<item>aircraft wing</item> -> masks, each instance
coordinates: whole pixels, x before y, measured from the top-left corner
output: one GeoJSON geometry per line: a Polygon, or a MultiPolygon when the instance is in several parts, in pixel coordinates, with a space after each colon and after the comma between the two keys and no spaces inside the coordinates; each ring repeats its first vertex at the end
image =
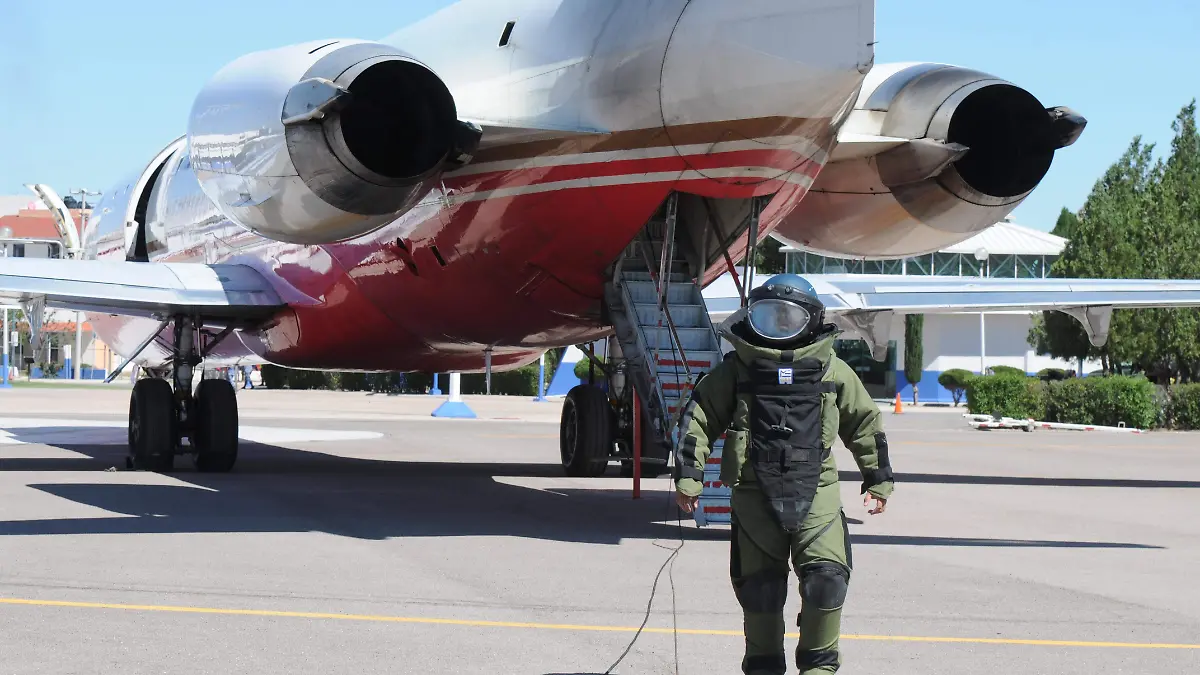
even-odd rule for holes
{"type": "Polygon", "coordinates": [[[208,265],[193,263],[142,263],[111,261],[85,261],[65,259],[0,258],[0,303],[17,304],[93,312],[162,318],[174,314],[188,314],[208,320],[242,326],[254,325],[278,311],[285,305],[265,278],[252,268],[241,265],[208,265]]]}
{"type": "Polygon", "coordinates": [[[830,320],[866,339],[878,356],[885,352],[893,318],[897,315],[978,312],[1057,310],[1073,316],[1081,323],[1093,344],[1099,346],[1106,342],[1112,309],[1200,307],[1200,280],[1038,279],[1008,279],[960,277],[871,275],[804,275],[818,291],[826,305],[830,320]]]}
{"type": "MultiPolygon", "coordinates": [[[[807,274],[803,276],[815,287],[827,309],[827,318],[849,334],[866,340],[876,358],[884,358],[895,320],[902,315],[981,312],[1057,310],[1072,316],[1080,322],[1094,345],[1102,345],[1106,342],[1113,309],[1200,307],[1200,280],[1038,279],[1008,279],[965,277],[878,275],[831,275],[807,274]]],[[[738,312],[738,293],[732,282],[723,276],[708,303],[714,319],[727,319],[738,312]]],[[[756,282],[766,281],[760,274],[756,282]]]]}

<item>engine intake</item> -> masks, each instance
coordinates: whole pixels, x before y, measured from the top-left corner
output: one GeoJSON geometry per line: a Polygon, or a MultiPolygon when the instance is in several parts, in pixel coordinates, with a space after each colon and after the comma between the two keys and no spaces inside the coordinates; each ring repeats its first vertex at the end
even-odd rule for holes
{"type": "Polygon", "coordinates": [[[291,46],[247,55],[226,66],[202,89],[193,107],[188,130],[189,156],[203,190],[226,216],[257,233],[276,240],[301,244],[331,243],[370,234],[414,207],[446,170],[468,161],[480,138],[478,128],[458,122],[454,98],[440,78],[421,62],[395,48],[368,42],[328,41],[291,46]]]}
{"type": "Polygon", "coordinates": [[[899,257],[929,253],[960,242],[1003,219],[1037,187],[1048,172],[1056,151],[1075,142],[1087,121],[1066,108],[1046,108],[1028,91],[985,73],[939,64],[887,66],[871,74],[839,134],[839,145],[809,194],[776,230],[783,237],[802,246],[834,254],[870,257],[899,257]]]}

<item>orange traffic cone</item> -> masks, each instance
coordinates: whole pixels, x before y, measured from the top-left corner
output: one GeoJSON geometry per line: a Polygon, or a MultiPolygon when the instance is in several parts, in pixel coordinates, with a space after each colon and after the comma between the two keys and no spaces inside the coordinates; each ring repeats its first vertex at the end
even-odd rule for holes
{"type": "Polygon", "coordinates": [[[895,398],[894,407],[894,414],[902,414],[903,412],[902,406],[901,397],[899,393],[897,393],[895,398]]]}

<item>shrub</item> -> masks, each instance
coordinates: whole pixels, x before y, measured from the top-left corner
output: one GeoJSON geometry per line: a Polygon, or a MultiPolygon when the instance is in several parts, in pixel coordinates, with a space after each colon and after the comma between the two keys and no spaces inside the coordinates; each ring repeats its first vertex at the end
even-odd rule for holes
{"type": "Polygon", "coordinates": [[[1008,375],[1021,377],[1025,377],[1026,373],[1021,369],[1009,366],[997,365],[989,368],[989,369],[993,375],[1008,375]]]}
{"type": "Polygon", "coordinates": [[[1065,370],[1057,368],[1046,368],[1038,372],[1037,377],[1044,381],[1060,381],[1068,379],[1067,373],[1065,370]]]}
{"type": "MultiPolygon", "coordinates": [[[[574,374],[582,381],[587,382],[589,375],[589,357],[585,356],[576,363],[574,370],[574,374]]],[[[596,381],[602,380],[604,376],[603,370],[598,365],[595,369],[596,381]]],[[[598,358],[596,363],[604,363],[603,358],[598,358]]]]}
{"type": "Polygon", "coordinates": [[[1046,405],[1044,386],[1036,378],[1018,377],[1012,375],[975,376],[967,383],[966,390],[969,411],[974,414],[990,414],[1021,419],[1043,419],[1046,405]]]}
{"type": "MultiPolygon", "coordinates": [[[[270,389],[320,389],[364,392],[425,394],[432,386],[433,375],[428,373],[388,371],[374,372],[350,371],[322,371],[286,368],[265,363],[262,369],[263,384],[270,389]]],[[[492,378],[492,395],[536,396],[538,389],[539,362],[535,361],[513,371],[494,372],[492,378]]],[[[485,373],[463,373],[461,377],[461,393],[466,394],[484,394],[487,390],[485,373]]],[[[547,351],[545,376],[547,387],[554,374],[554,368],[565,349],[547,351]]],[[[440,373],[439,388],[445,393],[448,389],[447,373],[440,373]]]]}
{"type": "Polygon", "coordinates": [[[951,392],[955,406],[958,406],[969,382],[975,375],[969,371],[962,369],[950,369],[940,374],[938,378],[939,384],[951,392]]]}
{"type": "Polygon", "coordinates": [[[1045,421],[1058,423],[1091,424],[1091,414],[1088,408],[1088,401],[1089,391],[1094,384],[1082,379],[1073,379],[1047,383],[1047,417],[1045,421]]]}
{"type": "Polygon", "coordinates": [[[1153,428],[1158,416],[1153,384],[1143,377],[1116,376],[1094,379],[1088,399],[1092,415],[1092,424],[1111,426],[1117,426],[1121,421],[1127,426],[1139,428],[1153,428]]]}
{"type": "Polygon", "coordinates": [[[1063,423],[1117,426],[1121,423],[1135,428],[1152,428],[1159,423],[1161,405],[1157,400],[1155,388],[1152,383],[1142,377],[1114,376],[1113,377],[1072,379],[1049,383],[1047,387],[1047,421],[1063,423]]]}
{"type": "Polygon", "coordinates": [[[1195,430],[1200,429],[1200,384],[1186,384],[1171,387],[1169,391],[1169,399],[1166,417],[1172,428],[1183,430],[1195,430]]]}

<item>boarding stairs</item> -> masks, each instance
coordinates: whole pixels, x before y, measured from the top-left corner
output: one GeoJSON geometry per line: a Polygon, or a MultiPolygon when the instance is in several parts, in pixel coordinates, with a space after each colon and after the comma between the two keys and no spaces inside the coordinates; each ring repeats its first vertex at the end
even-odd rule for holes
{"type": "MultiPolygon", "coordinates": [[[[654,442],[674,448],[681,432],[678,425],[692,389],[700,377],[712,369],[722,359],[721,342],[711,321],[699,287],[674,242],[674,214],[669,205],[665,220],[650,222],[618,263],[611,310],[618,339],[627,368],[626,372],[649,412],[642,425],[650,425],[654,442]]],[[[704,490],[695,517],[700,526],[711,522],[729,522],[730,491],[719,482],[720,459],[724,436],[714,444],[704,476],[704,490]]]]}

